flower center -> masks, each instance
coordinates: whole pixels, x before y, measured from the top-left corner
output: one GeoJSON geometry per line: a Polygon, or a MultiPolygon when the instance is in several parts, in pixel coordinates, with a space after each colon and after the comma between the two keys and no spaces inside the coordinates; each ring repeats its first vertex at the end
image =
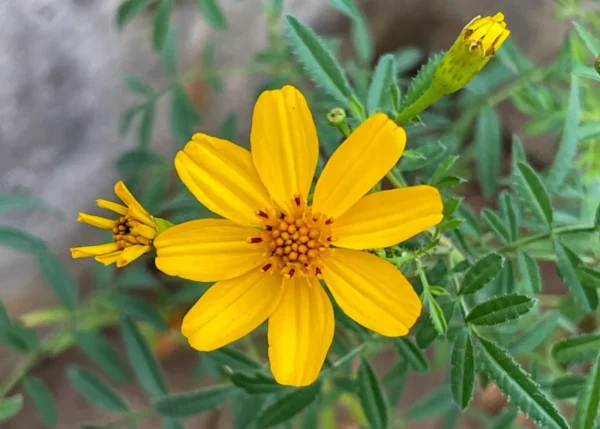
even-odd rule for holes
{"type": "Polygon", "coordinates": [[[322,214],[312,212],[311,208],[302,204],[300,198],[295,198],[292,210],[288,211],[277,209],[270,212],[259,210],[255,213],[260,218],[263,229],[260,236],[247,238],[250,244],[264,244],[267,249],[267,260],[261,269],[264,273],[279,270],[281,274],[289,278],[297,274],[321,277],[323,268],[320,259],[321,255],[326,252],[332,242],[337,239],[331,235],[331,226],[333,219],[322,214]]]}
{"type": "Polygon", "coordinates": [[[152,243],[152,239],[145,236],[138,230],[143,227],[142,223],[138,221],[129,215],[125,215],[115,221],[115,225],[112,230],[114,242],[122,249],[135,245],[148,245],[152,243]]]}

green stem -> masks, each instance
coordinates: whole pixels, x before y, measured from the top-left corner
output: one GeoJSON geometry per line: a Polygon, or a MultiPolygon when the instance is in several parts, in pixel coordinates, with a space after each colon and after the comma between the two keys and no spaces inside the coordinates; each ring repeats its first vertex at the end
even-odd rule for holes
{"type": "Polygon", "coordinates": [[[441,97],[441,94],[430,86],[416,101],[402,110],[395,116],[394,121],[399,125],[403,125],[411,119],[415,117],[421,112],[427,108],[441,97]]]}
{"type": "Polygon", "coordinates": [[[322,371],[320,375],[319,374],[319,379],[322,379],[331,372],[337,369],[346,364],[360,354],[370,345],[373,340],[377,338],[377,334],[369,338],[369,339],[357,346],[345,355],[335,362],[328,368],[322,371]]]}
{"type": "Polygon", "coordinates": [[[499,253],[509,252],[520,248],[532,243],[545,240],[557,235],[589,232],[588,233],[597,231],[598,227],[587,225],[570,225],[556,228],[552,231],[537,234],[526,237],[515,241],[502,248],[498,249],[499,253]]]}
{"type": "Polygon", "coordinates": [[[406,187],[407,185],[402,175],[402,174],[397,167],[393,167],[386,175],[387,179],[391,182],[394,188],[397,188],[406,187]]]}
{"type": "Polygon", "coordinates": [[[5,397],[13,388],[28,372],[32,367],[36,364],[43,354],[41,349],[27,355],[23,358],[18,366],[4,379],[0,385],[0,398],[5,397]]]}

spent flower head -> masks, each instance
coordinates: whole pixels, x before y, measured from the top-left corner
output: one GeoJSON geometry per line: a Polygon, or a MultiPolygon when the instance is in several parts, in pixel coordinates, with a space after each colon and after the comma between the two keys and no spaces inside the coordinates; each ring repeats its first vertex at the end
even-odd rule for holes
{"type": "Polygon", "coordinates": [[[93,257],[98,261],[106,265],[116,263],[118,267],[123,267],[143,255],[151,249],[153,241],[157,235],[158,229],[155,220],[134,197],[121,180],[115,184],[115,193],[125,205],[102,199],[96,200],[98,206],[112,211],[120,216],[115,219],[111,219],[79,212],[77,220],[112,232],[113,241],[105,244],[71,248],[71,253],[73,258],[93,257]]]}
{"type": "Polygon", "coordinates": [[[157,250],[156,266],[167,274],[198,281],[217,281],[196,303],[183,320],[182,331],[193,348],[203,351],[214,350],[245,336],[268,319],[269,358],[275,379],[282,384],[300,386],[315,382],[332,341],[334,332],[334,314],[331,302],[321,283],[325,282],[334,299],[345,313],[360,324],[385,336],[405,336],[421,313],[421,302],[408,281],[393,264],[363,250],[392,246],[438,224],[442,219],[442,203],[439,192],[431,186],[416,186],[367,194],[399,160],[406,142],[406,132],[383,114],[375,114],[355,129],[329,160],[316,184],[312,204],[308,199],[317,163],[319,147],[315,125],[304,96],[295,87],[287,86],[282,89],[262,92],[254,109],[250,139],[251,152],[228,141],[203,134],[196,134],[174,160],[180,178],[202,204],[225,219],[199,219],[174,226],[157,237],[154,243],[157,250]]]}

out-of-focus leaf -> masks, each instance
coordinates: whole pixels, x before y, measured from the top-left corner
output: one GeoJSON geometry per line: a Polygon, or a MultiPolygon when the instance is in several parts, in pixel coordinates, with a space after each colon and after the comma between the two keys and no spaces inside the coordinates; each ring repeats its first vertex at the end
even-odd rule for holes
{"type": "Polygon", "coordinates": [[[197,0],[198,6],[206,20],[210,23],[212,27],[218,30],[223,30],[227,28],[227,23],[225,15],[222,9],[217,0],[197,0]]]}
{"type": "Polygon", "coordinates": [[[162,0],[156,9],[154,16],[153,31],[153,45],[156,50],[161,50],[163,46],[167,36],[169,28],[169,23],[171,15],[172,7],[172,0],[162,0]]]}
{"type": "Polygon", "coordinates": [[[149,304],[145,301],[133,295],[122,292],[118,292],[111,295],[111,298],[121,313],[126,314],[137,320],[146,322],[160,330],[166,330],[167,326],[165,321],[161,315],[149,304]]]}
{"type": "Polygon", "coordinates": [[[484,208],[481,213],[481,217],[483,221],[490,230],[503,242],[507,244],[510,242],[510,235],[507,227],[497,213],[490,209],[484,208]]]}
{"type": "Polygon", "coordinates": [[[259,371],[255,371],[251,372],[234,372],[229,376],[233,384],[242,389],[249,394],[268,394],[280,391],[284,388],[276,382],[273,378],[259,371]]]}
{"type": "Polygon", "coordinates": [[[316,400],[321,390],[321,382],[318,381],[307,387],[299,388],[279,398],[265,409],[260,415],[257,421],[257,429],[269,428],[286,422],[298,414],[316,400]]]}
{"type": "Polygon", "coordinates": [[[152,401],[153,408],[159,413],[164,416],[177,418],[191,416],[216,407],[229,398],[234,394],[235,389],[230,386],[215,386],[204,389],[198,391],[182,393],[156,398],[152,401]]]}
{"type": "Polygon", "coordinates": [[[10,397],[4,398],[0,398],[0,422],[8,420],[14,416],[20,411],[23,406],[23,394],[18,394],[10,397]]]}
{"type": "Polygon", "coordinates": [[[582,266],[576,267],[577,275],[579,280],[583,286],[591,287],[600,288],[600,272],[594,270],[590,268],[582,266]]]}
{"type": "Polygon", "coordinates": [[[33,197],[17,195],[0,195],[0,214],[12,211],[20,211],[37,210],[49,212],[59,213],[59,210],[45,203],[43,200],[33,197]]]}
{"type": "Polygon", "coordinates": [[[410,366],[414,371],[422,373],[427,372],[429,366],[427,361],[422,353],[411,340],[404,338],[398,338],[394,340],[394,344],[398,352],[403,359],[407,361],[410,366]]]}
{"type": "Polygon", "coordinates": [[[558,326],[559,318],[560,315],[556,312],[550,311],[543,316],[530,327],[509,346],[509,350],[511,354],[516,355],[530,352],[534,350],[546,341],[558,326]]]}
{"type": "Polygon", "coordinates": [[[119,7],[117,13],[117,26],[120,31],[130,22],[132,18],[143,10],[150,5],[160,0],[125,0],[119,7]]]}
{"type": "Polygon", "coordinates": [[[578,397],[576,407],[576,416],[574,428],[577,429],[592,429],[596,421],[600,404],[600,353],[598,353],[594,364],[587,378],[587,380],[581,392],[578,397]]]}
{"type": "Polygon", "coordinates": [[[23,380],[23,385],[27,394],[36,406],[37,411],[45,425],[49,426],[53,426],[57,424],[58,418],[54,399],[51,393],[44,383],[39,378],[29,375],[27,375],[23,380]]]}
{"type": "Polygon", "coordinates": [[[408,364],[406,360],[401,360],[395,364],[389,372],[383,377],[382,382],[386,390],[390,405],[394,405],[399,401],[401,393],[404,389],[408,372],[408,364]]]}
{"type": "Polygon", "coordinates": [[[171,133],[178,143],[183,144],[190,140],[191,137],[194,132],[194,127],[199,123],[200,119],[195,108],[191,102],[183,87],[177,86],[172,90],[171,107],[171,133]]]}
{"type": "Polygon", "coordinates": [[[404,73],[412,69],[417,66],[423,57],[423,52],[419,48],[412,46],[404,47],[395,53],[395,60],[397,67],[397,72],[400,74],[404,73]]]}
{"type": "Polygon", "coordinates": [[[541,275],[539,267],[536,261],[524,251],[519,249],[517,252],[517,258],[520,277],[524,291],[534,294],[540,293],[542,289],[541,275]]]}
{"type": "Polygon", "coordinates": [[[579,35],[585,43],[590,52],[596,57],[600,55],[600,41],[596,37],[592,35],[592,33],[583,26],[577,22],[572,22],[579,35]]]}
{"type": "Polygon", "coordinates": [[[552,381],[549,389],[552,396],[557,399],[564,399],[577,397],[585,383],[586,379],[585,377],[578,375],[569,375],[557,379],[552,381]]]}
{"type": "Polygon", "coordinates": [[[496,192],[500,171],[501,132],[498,117],[494,109],[490,106],[486,106],[481,109],[477,118],[475,130],[474,143],[476,155],[475,160],[477,176],[484,196],[488,201],[492,200],[496,192]]]}
{"type": "Polygon", "coordinates": [[[91,360],[116,382],[123,383],[130,381],[130,376],[120,358],[111,345],[102,335],[93,331],[83,331],[75,333],[75,340],[77,344],[84,352],[90,360],[91,360]]]}
{"type": "Polygon", "coordinates": [[[499,202],[500,212],[502,216],[503,222],[508,228],[510,242],[514,241],[518,238],[518,234],[519,220],[517,214],[511,195],[504,191],[499,194],[499,202]]]}
{"type": "Polygon", "coordinates": [[[365,359],[362,359],[358,372],[357,378],[358,390],[358,395],[364,412],[371,429],[387,429],[388,425],[388,405],[380,384],[378,379],[373,369],[365,359]]]}
{"type": "Polygon", "coordinates": [[[122,399],[100,378],[84,369],[74,366],[70,366],[67,372],[67,376],[72,386],[82,394],[87,400],[104,409],[111,412],[124,412],[128,411],[128,407],[122,399]]]}
{"type": "Polygon", "coordinates": [[[407,420],[429,419],[430,418],[444,413],[450,409],[454,404],[450,387],[446,385],[444,385],[418,401],[409,409],[405,416],[407,420]]]}
{"type": "Polygon", "coordinates": [[[590,288],[585,288],[581,283],[577,274],[577,268],[581,265],[581,261],[575,253],[562,244],[559,240],[555,239],[553,242],[553,247],[556,254],[558,271],[562,280],[571,290],[578,306],[587,312],[594,310],[598,304],[598,299],[597,290],[590,288]]]}
{"type": "Polygon", "coordinates": [[[141,150],[149,147],[151,143],[152,137],[152,131],[154,123],[154,111],[155,111],[153,103],[147,103],[144,107],[140,112],[139,126],[138,135],[138,146],[141,150]]]}
{"type": "Polygon", "coordinates": [[[386,104],[385,102],[388,98],[389,88],[395,83],[396,77],[395,63],[393,55],[388,54],[381,57],[375,69],[368,92],[367,101],[367,111],[371,114],[375,113],[376,111],[385,110],[386,104]]]}
{"type": "Polygon", "coordinates": [[[241,395],[241,396],[232,407],[234,418],[233,429],[250,429],[254,427],[254,423],[262,409],[266,401],[266,398],[262,396],[253,396],[241,395]]]}
{"type": "Polygon", "coordinates": [[[594,358],[600,348],[600,333],[594,334],[586,334],[567,338],[556,343],[552,348],[552,355],[554,359],[560,362],[564,362],[572,360],[576,361],[587,360],[594,358]]]}
{"type": "Polygon", "coordinates": [[[53,253],[46,249],[39,249],[37,253],[37,261],[41,272],[56,295],[63,305],[70,309],[74,308],[77,302],[77,287],[66,267],[53,253]]]}

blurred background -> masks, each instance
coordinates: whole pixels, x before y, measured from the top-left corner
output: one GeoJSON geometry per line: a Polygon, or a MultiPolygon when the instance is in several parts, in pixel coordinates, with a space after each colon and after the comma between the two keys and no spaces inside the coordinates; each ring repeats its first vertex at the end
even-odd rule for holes
{"type": "MultiPolygon", "coordinates": [[[[142,138],[137,131],[123,133],[123,116],[138,99],[124,83],[132,74],[155,88],[164,88],[169,81],[162,58],[153,49],[152,33],[155,5],[150,4],[119,31],[117,17],[122,0],[3,0],[0,4],[0,196],[20,196],[23,204],[0,203],[0,224],[14,227],[42,240],[72,274],[82,298],[89,294],[98,274],[91,260],[71,260],[68,247],[98,243],[102,233],[75,221],[79,211],[95,213],[95,198],[112,198],[114,182],[131,173],[131,159],[122,157],[140,144],[140,139],[168,161],[184,142],[174,136],[168,93],[155,95],[151,114],[153,125],[142,138]]],[[[268,45],[270,25],[259,0],[219,0],[226,19],[226,30],[219,30],[199,12],[196,0],[175,0],[170,23],[175,28],[177,74],[220,68],[215,74],[219,88],[203,79],[186,78],[181,87],[202,120],[190,122],[189,129],[218,134],[235,119],[235,127],[228,130],[237,142],[247,145],[252,105],[267,76],[261,69],[236,71],[236,67],[246,64],[268,45]],[[207,46],[216,47],[209,61],[207,46]]],[[[557,4],[554,0],[358,0],[371,31],[376,55],[409,47],[417,53],[405,76],[411,76],[428,54],[447,48],[471,17],[503,11],[512,33],[511,39],[533,61],[541,65],[554,58],[571,23],[556,18],[557,4]]],[[[51,306],[57,302],[31,252],[0,246],[0,294],[9,315],[14,318],[35,309],[51,306]]],[[[74,428],[83,421],[106,422],[109,416],[91,405],[70,388],[64,376],[67,363],[88,364],[79,350],[70,350],[42,361],[34,371],[56,396],[60,428],[74,428]]],[[[352,50],[349,20],[324,0],[284,0],[283,9],[323,35],[339,40],[342,59],[352,50]]],[[[532,165],[542,167],[552,162],[558,137],[554,135],[526,135],[521,132],[527,118],[508,103],[499,105],[505,154],[509,151],[511,134],[519,132],[532,165]]],[[[211,377],[190,380],[189,373],[196,364],[196,353],[166,338],[156,348],[171,388],[176,392],[209,383],[211,377]]],[[[398,407],[406,408],[441,381],[443,374],[435,372],[422,376],[412,374],[398,407]]],[[[226,428],[231,426],[229,413],[220,409],[187,421],[190,428],[226,428]]],[[[31,429],[44,427],[31,404],[25,403],[26,411],[1,427],[9,429],[31,429]]],[[[478,391],[475,401],[492,414],[503,406],[503,400],[491,385],[487,391],[478,391]]],[[[0,344],[0,379],[19,363],[19,354],[0,344]]],[[[144,396],[139,388],[131,384],[115,387],[132,407],[143,403],[144,396]]],[[[552,267],[541,267],[548,288],[561,288],[552,267]]],[[[467,188],[467,202],[476,209],[482,202],[476,185],[467,188]]],[[[351,415],[337,416],[337,427],[358,428],[351,415]]],[[[410,428],[438,428],[441,422],[425,419],[410,424],[410,428]]],[[[378,370],[385,372],[392,364],[384,354],[375,361],[378,370]]],[[[145,428],[160,428],[159,423],[148,421],[139,426],[145,428]]],[[[119,340],[114,346],[121,351],[119,340]]]]}

